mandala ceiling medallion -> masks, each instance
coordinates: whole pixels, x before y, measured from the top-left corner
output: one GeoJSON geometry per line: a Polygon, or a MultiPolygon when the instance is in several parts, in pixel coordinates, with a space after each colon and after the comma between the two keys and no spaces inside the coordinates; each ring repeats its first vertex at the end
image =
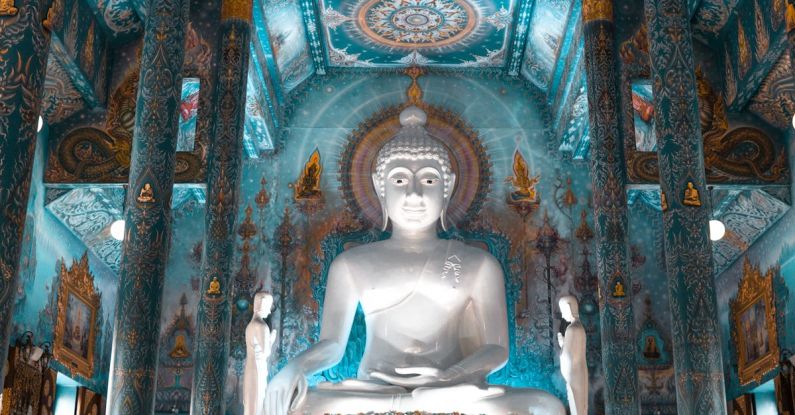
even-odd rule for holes
{"type": "Polygon", "coordinates": [[[376,43],[395,48],[415,49],[420,48],[437,48],[454,44],[468,36],[475,28],[478,20],[474,7],[465,0],[369,0],[360,7],[357,13],[357,23],[364,34],[376,43]]]}

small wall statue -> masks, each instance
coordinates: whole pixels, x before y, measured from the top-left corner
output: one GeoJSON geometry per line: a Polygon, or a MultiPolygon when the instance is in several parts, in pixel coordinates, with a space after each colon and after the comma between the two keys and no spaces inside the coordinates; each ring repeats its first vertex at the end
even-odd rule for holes
{"type": "Polygon", "coordinates": [[[253,303],[254,311],[251,322],[247,325],[245,334],[246,342],[246,360],[244,372],[244,415],[265,415],[264,402],[268,379],[268,362],[274,342],[277,337],[276,329],[271,331],[265,321],[270,313],[273,302],[273,295],[268,292],[257,292],[253,303]]]}
{"type": "Polygon", "coordinates": [[[558,333],[558,341],[561,348],[560,363],[562,375],[567,384],[567,393],[571,415],[588,415],[588,372],[586,356],[586,333],[583,325],[579,319],[578,303],[576,298],[572,296],[565,296],[558,300],[563,319],[570,323],[566,329],[565,334],[558,333]]]}

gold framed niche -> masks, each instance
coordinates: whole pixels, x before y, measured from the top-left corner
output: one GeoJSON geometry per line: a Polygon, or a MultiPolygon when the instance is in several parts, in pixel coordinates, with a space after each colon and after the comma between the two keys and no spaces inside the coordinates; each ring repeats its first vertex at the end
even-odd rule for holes
{"type": "Polygon", "coordinates": [[[758,267],[752,265],[746,257],[743,267],[743,276],[740,282],[736,298],[731,303],[731,321],[733,325],[733,340],[737,354],[739,383],[743,386],[755,382],[760,382],[764,376],[778,367],[779,361],[779,348],[777,336],[776,309],[774,286],[774,281],[777,268],[771,268],[763,275],[758,267]]]}
{"type": "Polygon", "coordinates": [[[59,286],[57,300],[57,308],[53,352],[54,358],[77,375],[90,379],[93,375],[94,369],[94,348],[96,336],[96,319],[100,306],[101,298],[94,286],[94,278],[89,269],[87,251],[78,261],[74,261],[68,270],[62,257],[59,273],[59,286]]]}

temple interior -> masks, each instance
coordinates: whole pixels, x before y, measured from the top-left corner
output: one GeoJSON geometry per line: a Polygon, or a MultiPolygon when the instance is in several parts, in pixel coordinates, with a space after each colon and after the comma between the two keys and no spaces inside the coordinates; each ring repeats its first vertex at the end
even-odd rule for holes
{"type": "Polygon", "coordinates": [[[0,405],[0,415],[120,415],[169,414],[262,415],[364,413],[795,415],[795,255],[792,163],[795,156],[795,2],[777,0],[0,0],[0,405]],[[428,236],[435,245],[414,244],[404,224],[434,212],[428,236]],[[399,190],[422,209],[393,207],[399,190]],[[382,392],[394,406],[379,406],[382,392]]]}

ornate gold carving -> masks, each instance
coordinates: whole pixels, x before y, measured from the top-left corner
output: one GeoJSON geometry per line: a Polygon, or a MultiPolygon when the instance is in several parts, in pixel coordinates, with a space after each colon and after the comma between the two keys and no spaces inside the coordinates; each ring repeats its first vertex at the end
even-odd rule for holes
{"type": "Polygon", "coordinates": [[[740,384],[744,385],[756,381],[761,381],[762,377],[778,367],[779,357],[779,348],[777,336],[776,307],[773,281],[778,271],[777,267],[768,269],[763,277],[759,268],[752,265],[746,256],[743,266],[743,276],[739,284],[737,296],[730,304],[731,312],[731,321],[734,326],[733,337],[738,357],[738,372],[740,384]]]}
{"type": "Polygon", "coordinates": [[[140,191],[139,195],[136,200],[141,203],[151,203],[155,202],[154,193],[151,187],[150,183],[145,183],[143,187],[140,191]]]}
{"type": "Polygon", "coordinates": [[[423,91],[418,84],[417,80],[420,76],[424,75],[425,71],[419,67],[413,66],[405,69],[404,73],[412,79],[412,82],[406,93],[407,93],[408,103],[410,105],[422,106],[423,91]]]}
{"type": "Polygon", "coordinates": [[[0,17],[10,16],[14,16],[18,13],[18,9],[14,5],[14,0],[0,0],[0,17]]]}
{"type": "Polygon", "coordinates": [[[684,192],[684,198],[682,203],[686,206],[699,207],[702,205],[699,194],[698,190],[694,186],[693,182],[688,182],[687,187],[684,192]]]}
{"type": "Polygon", "coordinates": [[[57,315],[55,327],[53,354],[55,359],[66,367],[71,369],[73,373],[90,379],[93,375],[94,363],[94,350],[96,334],[96,316],[100,306],[101,296],[94,288],[94,278],[89,269],[87,251],[79,261],[74,261],[70,268],[66,268],[65,261],[61,259],[59,278],[60,283],[57,299],[57,315]]]}
{"type": "Polygon", "coordinates": [[[297,200],[316,200],[321,198],[323,194],[320,187],[320,183],[322,170],[321,157],[317,147],[310,156],[297,182],[291,185],[294,191],[294,198],[297,200]]]}
{"type": "Polygon", "coordinates": [[[583,22],[588,22],[596,20],[600,20],[613,21],[613,0],[583,0],[582,9],[582,14],[583,22]]]}
{"type": "Polygon", "coordinates": [[[537,175],[530,177],[530,171],[527,163],[521,153],[517,150],[514,154],[513,167],[513,171],[514,175],[506,178],[506,182],[511,184],[514,190],[507,195],[507,204],[525,219],[540,203],[536,188],[541,176],[537,175]]]}
{"type": "Polygon", "coordinates": [[[213,277],[213,279],[209,284],[209,286],[206,292],[207,295],[215,296],[223,294],[221,292],[221,285],[217,277],[213,277]]]}
{"type": "Polygon", "coordinates": [[[252,0],[223,0],[221,10],[221,20],[230,19],[239,19],[250,23],[252,19],[252,0]]]}

